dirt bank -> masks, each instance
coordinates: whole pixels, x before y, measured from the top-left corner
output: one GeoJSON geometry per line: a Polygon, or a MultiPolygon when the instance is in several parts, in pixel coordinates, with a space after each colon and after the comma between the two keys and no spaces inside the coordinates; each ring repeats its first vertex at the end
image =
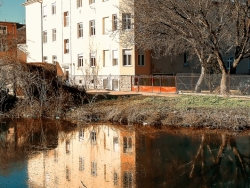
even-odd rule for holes
{"type": "Polygon", "coordinates": [[[204,127],[212,129],[219,128],[223,128],[233,130],[244,130],[250,128],[250,100],[247,99],[211,96],[179,95],[174,97],[154,96],[123,96],[113,97],[110,99],[104,99],[84,105],[79,108],[71,109],[66,115],[66,119],[87,122],[107,122],[123,124],[164,125],[169,126],[198,127],[204,127]]]}

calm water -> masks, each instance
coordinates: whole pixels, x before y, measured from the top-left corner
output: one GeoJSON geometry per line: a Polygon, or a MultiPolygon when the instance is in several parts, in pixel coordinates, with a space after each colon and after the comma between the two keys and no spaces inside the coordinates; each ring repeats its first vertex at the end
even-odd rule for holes
{"type": "Polygon", "coordinates": [[[43,187],[54,188],[83,188],[100,187],[104,188],[121,187],[127,188],[134,187],[141,187],[146,188],[159,187],[250,187],[250,133],[237,134],[231,133],[184,129],[172,130],[148,127],[129,127],[109,125],[85,125],[71,124],[64,122],[45,120],[41,121],[29,120],[3,120],[0,127],[0,188],[32,187],[37,188],[43,187]]]}

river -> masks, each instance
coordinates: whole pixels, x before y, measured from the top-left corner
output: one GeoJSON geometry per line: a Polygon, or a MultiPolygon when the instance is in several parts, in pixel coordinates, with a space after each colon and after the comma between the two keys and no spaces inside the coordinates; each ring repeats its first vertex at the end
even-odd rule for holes
{"type": "Polygon", "coordinates": [[[146,126],[127,126],[103,124],[88,125],[79,123],[74,124],[64,121],[21,119],[13,120],[7,119],[0,122],[0,188],[24,188],[28,187],[37,188],[43,187],[54,188],[106,188],[119,187],[130,188],[141,187],[145,188],[160,187],[250,187],[250,132],[229,132],[221,130],[202,130],[187,128],[173,128],[146,126]]]}

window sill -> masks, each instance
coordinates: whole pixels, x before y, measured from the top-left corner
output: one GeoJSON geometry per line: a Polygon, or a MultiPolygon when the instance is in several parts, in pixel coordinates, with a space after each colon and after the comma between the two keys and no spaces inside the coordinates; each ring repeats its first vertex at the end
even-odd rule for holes
{"type": "Polygon", "coordinates": [[[122,65],[125,67],[132,67],[132,65],[122,65]]]}
{"type": "Polygon", "coordinates": [[[82,37],[78,37],[78,39],[83,39],[83,35],[82,37]]]}
{"type": "Polygon", "coordinates": [[[145,65],[139,65],[137,66],[144,67],[145,67],[145,65]]]}

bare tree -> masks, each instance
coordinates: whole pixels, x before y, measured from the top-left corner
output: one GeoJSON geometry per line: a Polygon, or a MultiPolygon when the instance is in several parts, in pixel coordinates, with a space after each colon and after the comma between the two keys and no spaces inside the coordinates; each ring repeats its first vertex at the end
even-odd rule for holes
{"type": "Polygon", "coordinates": [[[227,92],[226,81],[228,70],[222,57],[228,53],[234,53],[235,57],[231,72],[237,67],[241,60],[249,56],[249,49],[250,29],[248,1],[243,2],[240,0],[233,1],[229,0],[216,1],[206,0],[189,0],[185,1],[179,0],[159,0],[155,1],[145,0],[123,0],[119,8],[123,14],[130,13],[134,19],[133,30],[126,31],[123,26],[126,21],[121,19],[118,31],[123,45],[134,44],[137,48],[147,50],[152,50],[156,57],[160,57],[167,54],[174,55],[186,52],[191,55],[197,56],[201,66],[201,77],[197,84],[196,91],[200,90],[199,83],[200,85],[206,64],[209,64],[212,56],[216,57],[222,76],[220,87],[222,95],[227,92]]]}

